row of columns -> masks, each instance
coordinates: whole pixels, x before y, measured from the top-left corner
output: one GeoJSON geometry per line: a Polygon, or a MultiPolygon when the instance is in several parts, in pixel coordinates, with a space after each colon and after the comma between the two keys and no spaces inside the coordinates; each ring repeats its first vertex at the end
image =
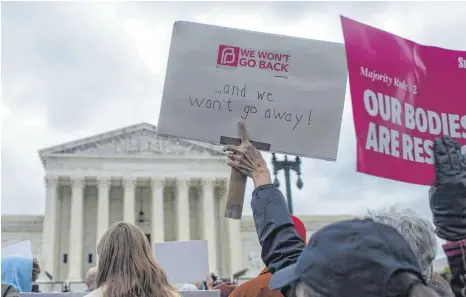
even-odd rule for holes
{"type": "MultiPolygon", "coordinates": [[[[71,204],[69,258],[68,281],[81,281],[83,265],[82,250],[83,246],[84,178],[71,179],[71,204]]],[[[44,218],[44,226],[43,233],[45,270],[53,272],[56,265],[57,218],[57,194],[58,178],[46,178],[46,214],[44,218]]],[[[211,271],[217,271],[217,249],[216,232],[212,232],[216,225],[215,219],[214,194],[215,180],[202,180],[202,187],[203,197],[202,201],[203,209],[202,223],[203,229],[203,238],[208,241],[209,255],[209,263],[211,271]]],[[[151,211],[151,242],[164,242],[164,180],[158,179],[151,179],[152,196],[151,211]]],[[[177,218],[177,240],[182,241],[190,240],[189,195],[190,179],[177,179],[177,186],[178,191],[176,204],[177,218]]],[[[109,203],[111,179],[107,178],[99,178],[98,183],[97,243],[109,226],[109,203]]],[[[240,221],[228,220],[230,256],[230,267],[233,272],[241,269],[241,246],[240,221]]],[[[123,180],[124,193],[123,204],[123,221],[135,224],[135,193],[137,178],[128,178],[123,180]]]]}

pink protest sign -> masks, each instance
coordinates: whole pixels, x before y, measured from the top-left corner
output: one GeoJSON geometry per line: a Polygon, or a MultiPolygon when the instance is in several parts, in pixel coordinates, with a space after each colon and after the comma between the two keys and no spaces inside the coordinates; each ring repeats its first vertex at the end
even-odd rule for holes
{"type": "Polygon", "coordinates": [[[442,135],[448,135],[461,144],[463,153],[466,153],[466,52],[421,45],[375,28],[341,17],[345,42],[354,119],[357,141],[357,171],[375,176],[422,185],[430,185],[434,180],[433,140],[442,135]]]}

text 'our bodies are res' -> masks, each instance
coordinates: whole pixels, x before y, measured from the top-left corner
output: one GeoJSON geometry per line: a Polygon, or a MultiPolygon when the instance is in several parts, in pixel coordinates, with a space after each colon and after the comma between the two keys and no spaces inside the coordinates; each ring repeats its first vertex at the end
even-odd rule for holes
{"type": "MultiPolygon", "coordinates": [[[[430,110],[426,110],[420,107],[416,107],[408,103],[401,103],[401,100],[381,93],[376,93],[369,89],[365,89],[363,97],[364,107],[367,114],[374,118],[374,121],[369,122],[365,147],[366,150],[372,151],[419,163],[433,164],[433,139],[442,135],[447,135],[453,138],[460,139],[466,139],[466,115],[447,113],[440,113],[430,110]],[[424,137],[412,136],[413,132],[420,132],[424,137]],[[382,119],[385,124],[377,123],[376,118],[382,119]]],[[[466,145],[462,145],[462,152],[466,154],[466,145]]]]}

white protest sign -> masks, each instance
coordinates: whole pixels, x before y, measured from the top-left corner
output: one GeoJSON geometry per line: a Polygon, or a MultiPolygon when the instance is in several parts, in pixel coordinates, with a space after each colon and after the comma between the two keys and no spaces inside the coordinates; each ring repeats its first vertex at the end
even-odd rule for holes
{"type": "Polygon", "coordinates": [[[20,256],[31,259],[33,258],[31,241],[29,240],[25,240],[27,241],[23,241],[13,244],[12,244],[1,249],[1,255],[2,257],[13,256],[20,256]]]}
{"type": "Polygon", "coordinates": [[[178,241],[158,243],[154,243],[154,254],[157,261],[164,270],[170,283],[190,283],[205,280],[209,273],[208,246],[206,240],[193,240],[191,241],[178,241]]]}
{"type": "Polygon", "coordinates": [[[263,150],[331,160],[336,160],[347,78],[347,69],[344,44],[267,34],[186,22],[175,22],[173,30],[158,126],[158,134],[217,144],[239,144],[237,132],[237,121],[242,118],[245,122],[255,147],[263,150]]]}
{"type": "Polygon", "coordinates": [[[186,297],[220,297],[220,290],[200,290],[198,291],[182,291],[180,292],[181,296],[186,297]]]}
{"type": "Polygon", "coordinates": [[[24,297],[81,297],[85,296],[89,294],[89,292],[69,292],[65,293],[59,292],[39,293],[28,292],[26,293],[20,293],[19,296],[24,297]]]}

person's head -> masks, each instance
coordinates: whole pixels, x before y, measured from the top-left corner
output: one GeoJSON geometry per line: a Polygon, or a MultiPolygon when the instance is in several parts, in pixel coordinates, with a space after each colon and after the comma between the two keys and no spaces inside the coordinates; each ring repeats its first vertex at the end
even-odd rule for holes
{"type": "Polygon", "coordinates": [[[117,222],[110,227],[103,235],[97,247],[97,252],[99,256],[99,261],[96,287],[99,288],[105,286],[104,296],[109,297],[147,296],[170,297],[178,296],[177,290],[169,284],[165,273],[154,259],[149,243],[144,233],[138,228],[131,224],[123,222],[117,222]]]}
{"type": "MultiPolygon", "coordinates": [[[[25,292],[31,292],[32,288],[33,278],[38,276],[34,273],[33,266],[33,259],[20,256],[6,256],[1,258],[1,279],[2,283],[10,284],[16,288],[20,293],[25,292]]],[[[40,268],[38,272],[40,273],[40,268]]]]}
{"type": "Polygon", "coordinates": [[[85,282],[86,286],[87,286],[89,291],[91,291],[95,290],[96,286],[96,282],[97,274],[98,270],[97,267],[93,267],[89,269],[86,275],[85,282]]]}
{"type": "Polygon", "coordinates": [[[70,287],[70,286],[69,282],[65,282],[63,285],[61,293],[62,292],[64,293],[71,292],[70,287]]]}
{"type": "Polygon", "coordinates": [[[366,217],[376,222],[388,225],[396,229],[405,239],[418,259],[423,275],[427,282],[430,281],[433,268],[433,263],[436,257],[437,249],[437,241],[434,228],[429,221],[418,216],[414,211],[407,209],[401,209],[396,207],[392,207],[388,209],[376,210],[369,210],[366,217]]]}
{"type": "Polygon", "coordinates": [[[390,226],[375,222],[369,219],[354,219],[339,222],[329,225],[314,234],[311,241],[304,249],[296,263],[274,273],[270,280],[270,289],[275,290],[281,289],[290,290],[287,296],[304,297],[419,297],[440,297],[437,293],[427,286],[420,267],[417,258],[406,241],[397,230],[390,226]]]}
{"type": "Polygon", "coordinates": [[[202,281],[197,281],[199,282],[195,282],[194,285],[200,290],[204,289],[204,282],[202,281]]]}
{"type": "Polygon", "coordinates": [[[297,217],[293,215],[291,215],[292,220],[297,233],[301,237],[305,244],[306,242],[306,236],[307,236],[306,232],[306,228],[303,222],[297,217]]]}

